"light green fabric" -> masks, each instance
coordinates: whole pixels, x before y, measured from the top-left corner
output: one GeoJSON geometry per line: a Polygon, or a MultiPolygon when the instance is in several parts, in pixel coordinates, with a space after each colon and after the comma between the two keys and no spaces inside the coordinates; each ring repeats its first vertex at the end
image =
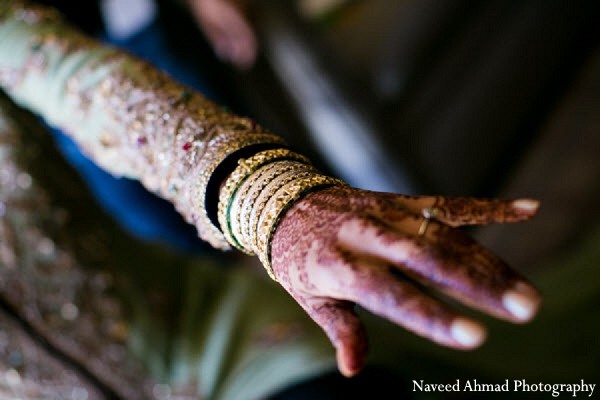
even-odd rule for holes
{"type": "Polygon", "coordinates": [[[98,149],[101,133],[122,130],[114,128],[114,122],[105,111],[101,101],[90,99],[88,111],[82,114],[78,99],[68,95],[70,80],[75,77],[80,88],[96,87],[116,70],[127,70],[127,57],[119,57],[118,50],[105,46],[89,46],[83,51],[65,51],[62,43],[40,46],[39,39],[51,35],[80,43],[88,39],[64,23],[38,23],[31,24],[22,19],[15,18],[12,2],[4,0],[0,7],[0,83],[15,102],[32,111],[41,115],[51,125],[67,129],[89,154],[99,155],[96,160],[101,166],[115,175],[136,178],[135,169],[125,160],[119,157],[118,153],[106,148],[98,149]],[[18,84],[13,85],[11,81],[16,75],[18,84]]]}
{"type": "Polygon", "coordinates": [[[133,281],[143,279],[151,286],[160,283],[179,304],[178,316],[166,327],[143,300],[141,295],[132,302],[134,306],[135,330],[131,338],[132,350],[152,367],[154,375],[171,382],[196,381],[206,399],[258,399],[282,389],[289,385],[335,369],[335,353],[325,336],[283,290],[256,272],[243,265],[216,265],[213,260],[206,258],[189,260],[180,265],[166,265],[141,258],[147,264],[143,267],[130,265],[133,281]],[[174,278],[177,282],[165,284],[174,278]]]}

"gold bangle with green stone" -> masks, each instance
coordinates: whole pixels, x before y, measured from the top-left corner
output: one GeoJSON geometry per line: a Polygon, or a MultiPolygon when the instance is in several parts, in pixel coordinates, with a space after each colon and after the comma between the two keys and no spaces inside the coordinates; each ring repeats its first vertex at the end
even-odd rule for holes
{"type": "Polygon", "coordinates": [[[258,196],[260,192],[257,187],[257,184],[260,180],[262,176],[277,167],[282,161],[277,161],[264,165],[260,167],[246,179],[241,184],[232,197],[229,209],[229,223],[231,227],[231,232],[236,241],[243,247],[245,252],[253,256],[254,253],[245,239],[248,237],[247,228],[247,221],[246,214],[250,212],[251,208],[256,196],[258,196]]]}
{"type": "Polygon", "coordinates": [[[279,189],[289,183],[300,178],[305,178],[313,175],[317,172],[314,169],[309,167],[290,171],[280,174],[267,185],[256,199],[249,215],[249,234],[248,239],[251,247],[256,255],[258,252],[257,231],[261,215],[266,211],[266,205],[279,189]]]}
{"type": "Polygon", "coordinates": [[[264,211],[261,215],[258,223],[257,242],[256,252],[268,274],[273,280],[277,281],[271,263],[271,243],[278,223],[281,218],[287,209],[303,196],[316,189],[331,186],[343,186],[347,184],[338,179],[318,174],[311,174],[310,176],[300,177],[288,183],[280,188],[269,200],[264,207],[264,211]]]}
{"type": "Polygon", "coordinates": [[[257,198],[268,184],[278,176],[288,171],[305,169],[310,168],[308,165],[300,162],[287,160],[270,163],[262,167],[249,177],[244,182],[235,195],[230,210],[230,221],[234,236],[239,243],[254,254],[251,244],[249,240],[250,234],[250,215],[257,198]]]}
{"type": "Polygon", "coordinates": [[[218,209],[218,220],[225,238],[233,247],[245,252],[250,252],[236,240],[231,228],[230,213],[230,207],[236,192],[245,180],[253,173],[265,164],[280,160],[292,160],[310,164],[309,158],[285,148],[278,148],[261,151],[251,157],[240,159],[236,168],[229,176],[220,190],[218,209]]]}
{"type": "Polygon", "coordinates": [[[218,226],[214,225],[208,215],[206,208],[206,192],[209,181],[216,168],[231,154],[245,147],[256,144],[285,144],[282,138],[273,134],[265,133],[249,134],[241,135],[233,133],[234,134],[223,134],[216,137],[208,143],[207,150],[198,164],[195,168],[198,172],[197,179],[192,192],[192,196],[194,196],[198,212],[196,219],[195,224],[203,228],[203,238],[209,242],[215,248],[226,250],[230,249],[229,244],[218,226]]]}

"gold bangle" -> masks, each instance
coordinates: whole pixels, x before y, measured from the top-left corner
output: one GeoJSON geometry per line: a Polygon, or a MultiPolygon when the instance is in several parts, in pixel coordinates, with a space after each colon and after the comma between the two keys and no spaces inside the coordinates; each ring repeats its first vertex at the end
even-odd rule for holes
{"type": "Polygon", "coordinates": [[[338,186],[346,185],[343,181],[323,175],[311,174],[310,176],[297,179],[280,188],[269,200],[266,204],[258,224],[258,236],[256,253],[270,277],[274,280],[277,280],[274,274],[271,262],[271,242],[277,226],[281,218],[287,210],[291,206],[304,195],[315,189],[330,186],[338,186]]]}
{"type": "Polygon", "coordinates": [[[305,178],[317,174],[313,167],[307,166],[307,168],[296,169],[282,173],[270,181],[261,192],[252,206],[251,211],[248,216],[249,226],[249,234],[247,237],[249,243],[254,252],[258,255],[258,236],[257,231],[261,215],[265,212],[265,206],[278,190],[291,182],[301,178],[305,178]]]}
{"type": "Polygon", "coordinates": [[[251,208],[256,196],[258,196],[259,192],[256,186],[262,176],[275,168],[284,162],[278,161],[263,166],[258,169],[245,180],[242,183],[232,198],[229,210],[229,219],[232,235],[245,250],[249,254],[253,255],[254,253],[251,249],[246,239],[248,235],[247,232],[247,221],[246,214],[250,212],[251,208]]]}
{"type": "Polygon", "coordinates": [[[235,133],[221,134],[209,142],[203,156],[198,164],[195,168],[198,178],[191,191],[192,198],[194,202],[194,208],[199,211],[195,218],[194,222],[202,238],[208,242],[214,247],[219,249],[226,250],[231,249],[223,234],[217,226],[212,223],[207,213],[206,206],[206,190],[211,176],[225,158],[236,151],[248,146],[261,143],[270,144],[284,144],[282,137],[267,133],[245,134],[242,136],[235,133]]]}
{"type": "Polygon", "coordinates": [[[234,197],[230,210],[230,222],[232,226],[232,232],[234,236],[239,243],[254,254],[251,244],[249,240],[250,234],[250,215],[257,198],[268,184],[270,182],[278,176],[288,171],[295,170],[306,169],[308,165],[295,161],[284,160],[286,161],[277,161],[263,166],[248,178],[244,182],[234,197]]]}
{"type": "Polygon", "coordinates": [[[248,158],[239,160],[238,165],[235,169],[229,176],[220,190],[218,206],[218,220],[225,238],[232,246],[242,251],[248,252],[236,239],[232,231],[231,224],[230,208],[235,194],[242,183],[253,173],[265,164],[280,160],[292,160],[310,164],[309,158],[284,148],[277,149],[271,149],[262,151],[248,158]]]}

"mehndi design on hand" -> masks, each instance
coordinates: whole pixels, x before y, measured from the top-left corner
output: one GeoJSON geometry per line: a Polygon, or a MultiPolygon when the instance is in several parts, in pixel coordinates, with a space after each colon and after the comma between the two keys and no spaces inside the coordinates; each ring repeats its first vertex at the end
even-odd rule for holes
{"type": "Polygon", "coordinates": [[[428,293],[432,290],[486,313],[513,322],[525,322],[534,316],[540,301],[539,293],[525,279],[512,270],[498,257],[452,226],[484,223],[525,221],[535,214],[538,204],[535,200],[494,200],[436,197],[412,197],[365,191],[346,187],[336,187],[309,194],[290,209],[277,228],[272,247],[273,267],[276,278],[327,334],[337,350],[339,369],[346,375],[355,375],[363,366],[367,344],[364,329],[353,310],[355,304],[442,345],[460,349],[469,349],[479,346],[485,338],[485,329],[481,324],[462,315],[428,293]],[[430,218],[426,234],[418,235],[424,218],[430,218]],[[434,207],[436,212],[423,216],[423,209],[434,207]]]}

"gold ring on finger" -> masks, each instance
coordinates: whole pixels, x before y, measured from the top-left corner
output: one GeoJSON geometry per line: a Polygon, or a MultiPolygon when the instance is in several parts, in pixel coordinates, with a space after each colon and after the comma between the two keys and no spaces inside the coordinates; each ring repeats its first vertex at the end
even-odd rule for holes
{"type": "Polygon", "coordinates": [[[418,236],[422,236],[425,235],[426,232],[429,225],[430,219],[425,217],[424,217],[422,222],[418,230],[418,236]]]}
{"type": "Polygon", "coordinates": [[[440,209],[436,207],[428,207],[422,209],[422,214],[425,219],[434,219],[439,215],[440,211],[440,209]]]}

